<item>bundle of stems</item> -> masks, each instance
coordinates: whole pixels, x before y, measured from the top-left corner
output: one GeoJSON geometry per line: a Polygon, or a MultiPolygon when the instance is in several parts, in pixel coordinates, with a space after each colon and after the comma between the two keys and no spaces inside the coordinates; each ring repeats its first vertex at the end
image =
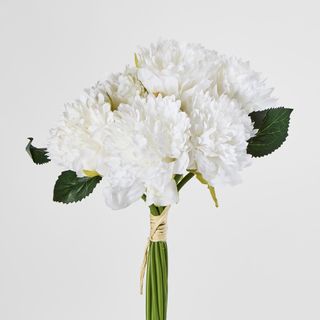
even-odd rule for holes
{"type": "MultiPolygon", "coordinates": [[[[146,320],[166,320],[167,316],[168,290],[168,255],[167,242],[165,241],[154,242],[150,241],[147,264],[146,285],[146,320]]],[[[175,178],[177,185],[178,191],[193,177],[194,173],[188,173],[186,176],[176,175],[175,178]]],[[[166,207],[158,207],[154,205],[150,205],[150,214],[157,216],[161,215],[161,214],[166,207]]]]}
{"type": "Polygon", "coordinates": [[[148,260],[147,264],[146,287],[146,320],[165,320],[167,315],[168,287],[168,261],[167,242],[151,242],[149,249],[148,260]]]}

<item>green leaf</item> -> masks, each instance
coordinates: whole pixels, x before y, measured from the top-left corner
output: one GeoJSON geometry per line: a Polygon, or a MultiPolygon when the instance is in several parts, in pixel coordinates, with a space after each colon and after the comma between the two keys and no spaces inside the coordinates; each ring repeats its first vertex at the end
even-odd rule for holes
{"type": "Polygon", "coordinates": [[[139,65],[139,61],[138,56],[135,52],[134,55],[134,60],[136,68],[137,68],[141,67],[139,65]]]}
{"type": "Polygon", "coordinates": [[[48,152],[46,148],[37,148],[32,145],[33,138],[31,137],[29,137],[29,142],[26,147],[26,150],[27,152],[30,156],[34,163],[39,164],[43,164],[49,162],[50,162],[50,160],[47,155],[48,152]]]}
{"type": "Polygon", "coordinates": [[[290,117],[290,115],[293,110],[288,108],[281,107],[279,108],[269,109],[261,111],[253,112],[249,115],[254,123],[254,128],[259,130],[255,136],[248,140],[247,153],[252,155],[254,157],[261,157],[270,154],[280,147],[286,139],[288,132],[290,117]]]}
{"type": "Polygon", "coordinates": [[[207,185],[208,188],[210,192],[210,194],[214,203],[217,209],[219,206],[219,205],[215,190],[215,188],[208,183],[203,177],[201,173],[197,172],[195,172],[196,177],[202,184],[207,185]]]}
{"type": "Polygon", "coordinates": [[[174,179],[177,185],[178,185],[178,184],[182,178],[184,176],[181,174],[176,174],[175,176],[174,174],[174,179]]]}
{"type": "Polygon", "coordinates": [[[216,208],[220,207],[219,206],[219,204],[216,194],[215,189],[212,185],[211,187],[208,183],[208,188],[213,201],[214,201],[216,208]]]}
{"type": "Polygon", "coordinates": [[[260,129],[267,114],[269,110],[267,109],[265,110],[264,110],[253,112],[250,114],[248,115],[250,116],[252,121],[254,125],[254,129],[260,129]]]}
{"type": "Polygon", "coordinates": [[[91,177],[99,176],[99,173],[97,171],[93,170],[83,170],[83,173],[86,175],[84,176],[91,177]]]}
{"type": "Polygon", "coordinates": [[[53,200],[57,202],[68,203],[78,202],[86,197],[91,193],[102,178],[102,177],[98,175],[91,177],[86,176],[84,177],[78,177],[74,171],[69,170],[62,172],[55,184],[54,191],[53,200]]]}

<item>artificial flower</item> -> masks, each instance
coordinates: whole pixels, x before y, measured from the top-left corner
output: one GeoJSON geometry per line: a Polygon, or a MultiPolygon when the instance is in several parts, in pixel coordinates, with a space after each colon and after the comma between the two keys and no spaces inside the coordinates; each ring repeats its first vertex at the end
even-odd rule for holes
{"type": "Polygon", "coordinates": [[[134,99],[137,94],[143,96],[145,93],[145,89],[142,84],[137,77],[137,71],[135,67],[126,67],[125,71],[121,73],[112,74],[105,80],[98,81],[95,85],[90,88],[85,90],[88,97],[89,102],[93,104],[97,104],[110,103],[112,110],[116,110],[120,103],[131,103],[134,99]]]}
{"type": "Polygon", "coordinates": [[[106,133],[106,129],[112,121],[113,115],[110,103],[100,100],[97,93],[97,99],[101,103],[93,103],[92,97],[84,96],[79,100],[65,104],[65,110],[59,124],[50,131],[50,136],[48,142],[48,148],[49,156],[52,160],[66,169],[75,171],[80,176],[84,174],[84,170],[90,170],[99,172],[105,160],[106,154],[106,150],[104,146],[104,141],[106,133]]]}
{"type": "Polygon", "coordinates": [[[249,62],[245,62],[238,58],[232,57],[221,56],[218,70],[214,71],[216,75],[216,81],[211,84],[211,92],[220,95],[228,95],[229,98],[237,100],[239,107],[246,111],[248,114],[255,110],[259,110],[271,107],[275,105],[276,101],[272,96],[273,89],[268,87],[265,80],[261,78],[261,74],[252,70],[249,62]]]}
{"type": "Polygon", "coordinates": [[[137,56],[138,77],[144,86],[150,93],[166,95],[174,95],[180,99],[187,93],[192,91],[197,88],[203,90],[209,87],[215,77],[215,71],[219,66],[219,59],[218,54],[214,51],[205,49],[203,46],[196,44],[190,44],[182,43],[172,40],[159,40],[156,44],[152,44],[149,48],[141,48],[137,56]]]}
{"type": "Polygon", "coordinates": [[[239,172],[250,163],[251,156],[247,154],[248,139],[252,137],[255,132],[250,118],[241,108],[238,102],[225,95],[214,97],[201,91],[192,97],[187,105],[186,111],[190,119],[191,127],[191,157],[189,169],[194,170],[202,174],[203,178],[209,182],[213,187],[219,184],[234,184],[240,181],[239,172]]]}
{"type": "Polygon", "coordinates": [[[190,125],[187,115],[180,110],[180,101],[173,96],[163,97],[150,94],[146,98],[136,97],[132,104],[120,104],[118,108],[114,113],[114,122],[108,128],[108,133],[104,146],[110,151],[103,174],[106,182],[105,197],[107,204],[115,210],[129,205],[146,193],[147,204],[166,205],[177,202],[178,196],[176,185],[173,179],[174,175],[184,173],[188,165],[188,157],[190,133],[189,129],[190,125]]]}

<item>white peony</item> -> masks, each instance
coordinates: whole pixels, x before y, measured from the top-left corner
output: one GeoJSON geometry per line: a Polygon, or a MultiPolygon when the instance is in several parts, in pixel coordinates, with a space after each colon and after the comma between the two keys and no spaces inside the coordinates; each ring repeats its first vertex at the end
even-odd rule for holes
{"type": "Polygon", "coordinates": [[[105,141],[105,145],[110,151],[103,176],[107,185],[104,192],[107,205],[114,209],[119,209],[127,206],[139,199],[145,192],[147,197],[147,203],[163,206],[178,202],[178,194],[176,185],[173,179],[174,174],[183,174],[188,166],[188,142],[190,137],[189,128],[189,120],[186,114],[180,110],[180,101],[176,100],[173,96],[167,97],[148,95],[147,98],[136,97],[132,105],[121,104],[114,113],[114,123],[108,127],[108,135],[105,141]]]}
{"type": "Polygon", "coordinates": [[[192,92],[195,88],[204,90],[209,87],[215,75],[214,71],[218,69],[219,63],[218,54],[214,51],[208,50],[198,44],[190,44],[182,43],[172,40],[159,40],[156,44],[152,44],[149,49],[143,47],[137,55],[138,78],[142,82],[144,86],[150,93],[166,95],[175,95],[178,99],[183,98],[185,94],[192,92]]]}
{"type": "Polygon", "coordinates": [[[253,111],[274,106],[276,99],[272,98],[271,94],[273,89],[266,86],[265,80],[261,79],[261,75],[251,69],[249,63],[233,57],[230,58],[222,55],[218,55],[215,51],[207,50],[200,45],[180,43],[173,40],[161,40],[156,43],[151,45],[149,49],[142,48],[137,56],[138,64],[137,76],[148,91],[155,94],[160,93],[164,95],[169,95],[173,94],[182,101],[183,108],[189,96],[200,90],[208,91],[213,95],[228,95],[229,97],[238,101],[242,109],[249,113],[253,111]]]}
{"type": "Polygon", "coordinates": [[[127,67],[123,73],[112,74],[105,80],[97,82],[95,86],[85,90],[89,100],[93,104],[97,104],[110,103],[112,110],[116,110],[120,103],[132,103],[136,95],[145,95],[145,89],[140,82],[137,77],[137,72],[136,68],[132,67],[133,68],[127,67]]]}
{"type": "Polygon", "coordinates": [[[104,179],[105,187],[104,191],[106,203],[113,209],[118,209],[128,206],[145,194],[148,205],[164,206],[178,201],[177,187],[173,178],[175,174],[184,174],[187,169],[197,170],[213,186],[222,183],[235,183],[239,181],[239,172],[250,163],[251,156],[246,153],[248,139],[254,135],[255,131],[248,115],[252,111],[272,106],[275,102],[271,95],[272,89],[268,88],[259,74],[250,69],[249,63],[219,55],[214,51],[207,50],[200,45],[179,43],[173,40],[161,40],[147,48],[143,48],[136,56],[136,67],[126,67],[123,73],[114,74],[86,90],[83,98],[67,104],[60,124],[51,131],[48,146],[49,157],[64,168],[75,171],[80,176],[84,174],[84,170],[97,171],[104,179]]]}
{"type": "Polygon", "coordinates": [[[240,170],[249,164],[251,156],[247,154],[247,140],[254,135],[253,126],[249,116],[242,110],[238,102],[224,95],[215,98],[206,93],[200,92],[193,96],[189,102],[186,111],[190,118],[191,126],[191,140],[192,148],[189,169],[197,170],[212,186],[223,183],[232,184],[239,182],[239,174],[240,170]]]}
{"type": "Polygon", "coordinates": [[[71,103],[66,104],[62,118],[58,126],[50,131],[50,135],[48,143],[48,148],[49,156],[52,160],[66,169],[76,171],[79,176],[83,175],[83,170],[94,170],[99,172],[105,160],[106,152],[104,145],[104,141],[106,133],[106,129],[112,121],[113,115],[110,104],[103,101],[100,103],[92,103],[92,100],[84,96],[81,100],[77,100],[71,103]]]}
{"type": "Polygon", "coordinates": [[[211,91],[215,95],[228,95],[231,99],[235,99],[239,104],[239,106],[249,114],[253,111],[273,107],[276,101],[272,96],[273,89],[266,86],[265,80],[261,78],[260,74],[252,70],[249,63],[233,57],[229,58],[221,55],[218,71],[213,71],[216,75],[216,81],[212,83],[212,87],[211,91]]]}
{"type": "Polygon", "coordinates": [[[112,121],[113,115],[112,110],[116,109],[120,103],[128,103],[132,102],[137,94],[143,94],[144,90],[140,82],[137,80],[135,68],[126,68],[125,72],[111,75],[107,80],[97,82],[97,84],[86,90],[82,98],[73,102],[66,104],[64,113],[60,123],[57,127],[51,130],[48,146],[49,155],[52,160],[66,168],[77,172],[79,176],[83,175],[83,170],[104,171],[105,163],[107,160],[107,149],[104,143],[107,128],[112,121]]]}

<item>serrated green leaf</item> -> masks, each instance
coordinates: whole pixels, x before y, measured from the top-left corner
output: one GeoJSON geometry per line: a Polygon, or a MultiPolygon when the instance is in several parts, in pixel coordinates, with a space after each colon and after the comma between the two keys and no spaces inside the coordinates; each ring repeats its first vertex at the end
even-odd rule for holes
{"type": "Polygon", "coordinates": [[[50,162],[50,160],[47,155],[48,152],[46,148],[37,148],[32,145],[33,138],[31,137],[29,137],[29,142],[26,147],[26,150],[27,152],[30,156],[34,163],[39,164],[43,164],[49,162],[50,162]]]}
{"type": "Polygon", "coordinates": [[[290,115],[293,110],[288,108],[281,107],[279,108],[269,109],[261,111],[254,112],[249,115],[254,123],[254,128],[258,129],[257,134],[248,141],[247,153],[252,155],[254,157],[261,157],[270,154],[280,147],[286,139],[288,132],[290,117],[290,115]]]}
{"type": "Polygon", "coordinates": [[[252,121],[254,125],[254,129],[260,129],[262,125],[267,113],[270,110],[268,109],[264,110],[252,112],[251,114],[248,115],[250,116],[252,121]]]}
{"type": "Polygon", "coordinates": [[[74,171],[69,170],[63,172],[58,178],[55,185],[54,189],[54,193],[53,200],[57,202],[67,203],[71,203],[79,201],[83,199],[92,193],[92,192],[96,186],[100,181],[102,177],[98,175],[93,177],[87,177],[89,176],[82,177],[78,177],[74,171]]]}

